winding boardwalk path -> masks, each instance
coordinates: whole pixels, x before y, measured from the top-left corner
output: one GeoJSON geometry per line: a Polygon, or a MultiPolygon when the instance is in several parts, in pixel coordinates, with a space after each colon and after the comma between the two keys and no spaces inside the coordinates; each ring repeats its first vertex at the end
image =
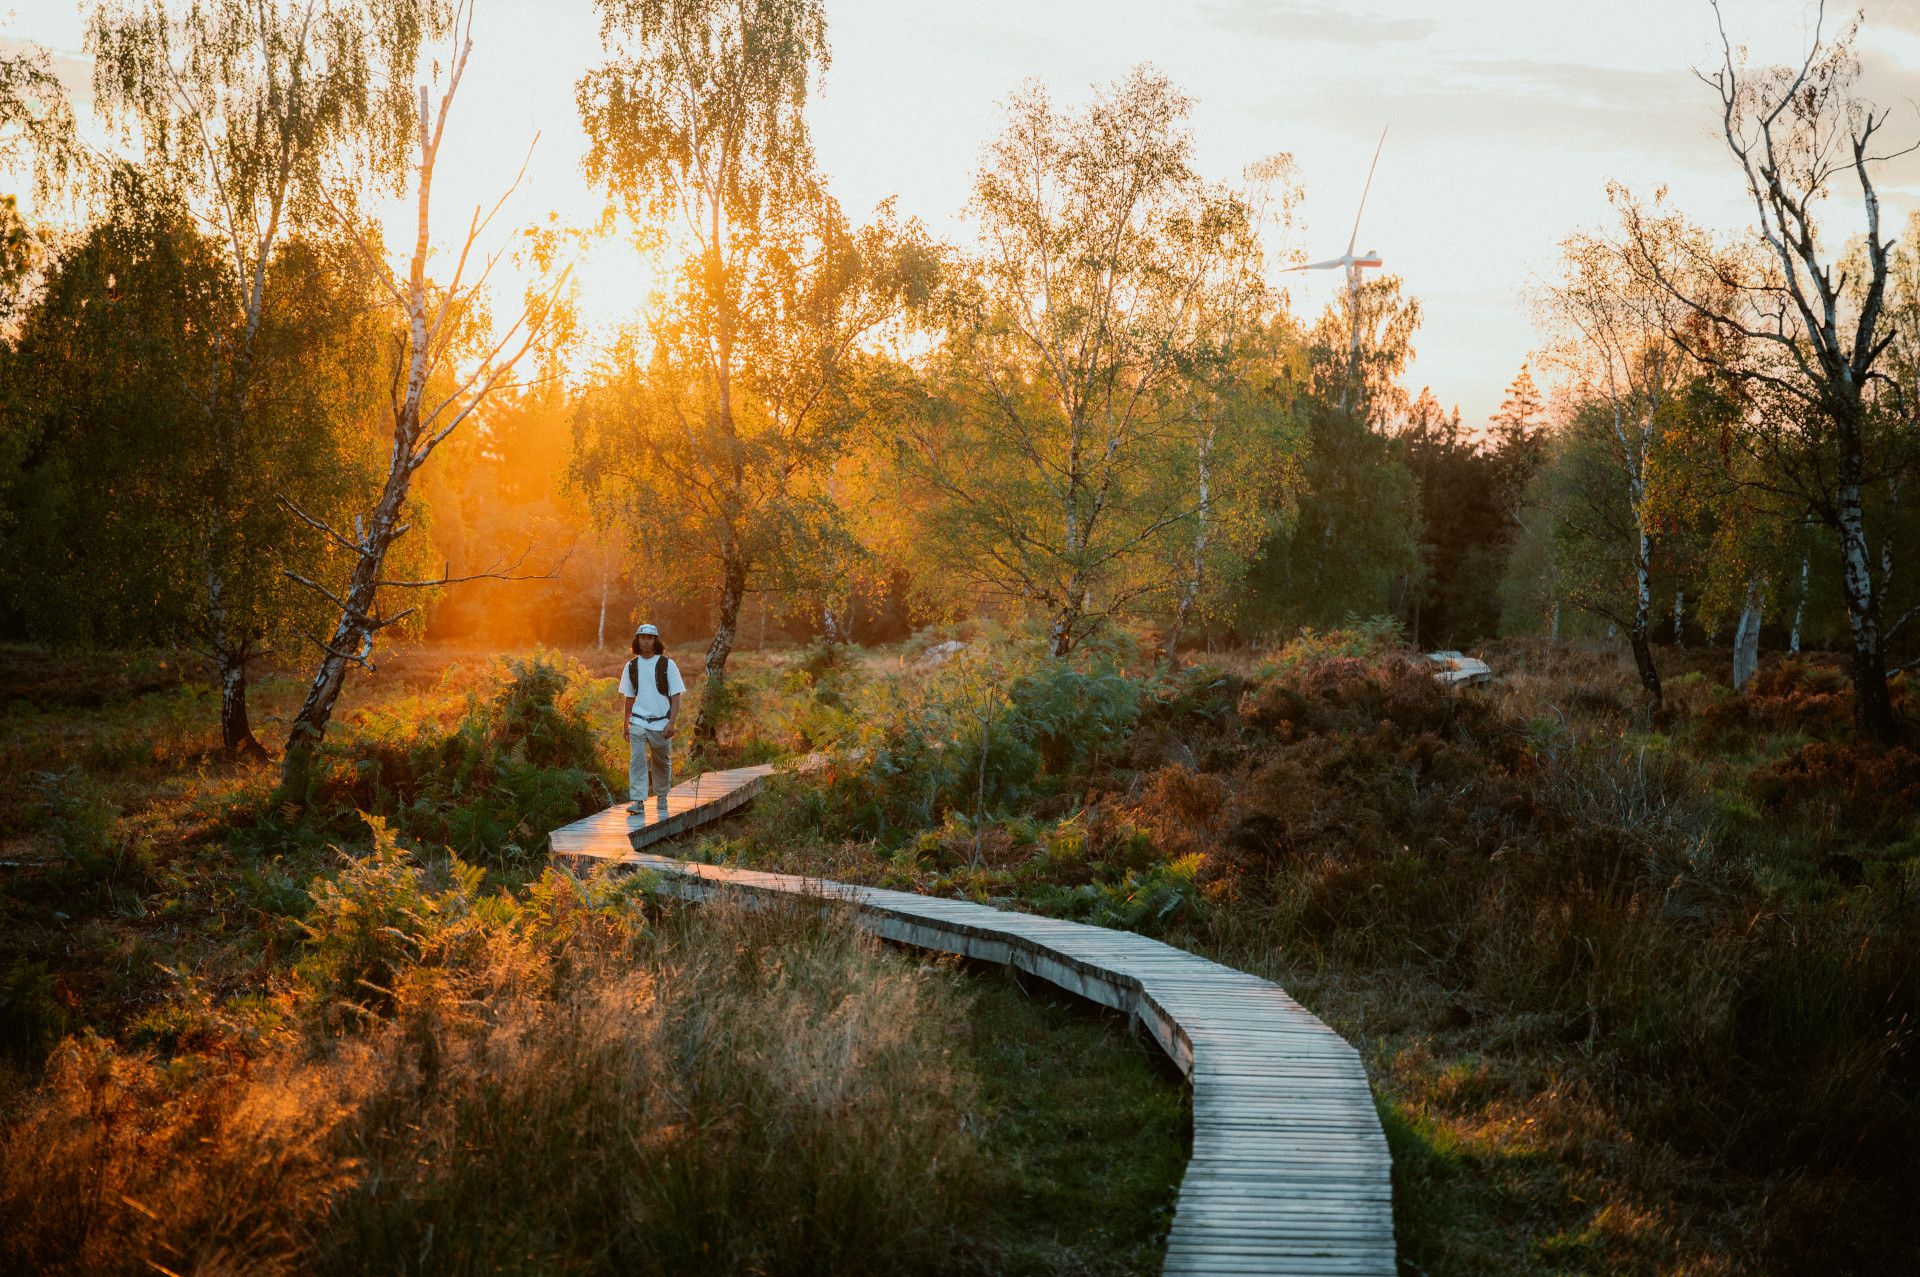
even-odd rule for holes
{"type": "Polygon", "coordinates": [[[1395,1272],[1389,1153],[1362,1064],[1354,1049],[1273,983],[1140,935],[999,909],[967,901],[679,860],[638,850],[732,810],[752,798],[775,768],[763,766],[709,774],[670,790],[667,817],[633,816],[616,807],[553,832],[553,853],[610,862],[656,873],[666,890],[691,900],[728,892],[755,897],[810,896],[846,902],[867,930],[898,943],[1014,966],[1081,996],[1130,1015],[1186,1074],[1192,1084],[1193,1144],[1171,1228],[1164,1271],[1168,1274],[1273,1274],[1277,1277],[1388,1277],[1395,1272]]]}

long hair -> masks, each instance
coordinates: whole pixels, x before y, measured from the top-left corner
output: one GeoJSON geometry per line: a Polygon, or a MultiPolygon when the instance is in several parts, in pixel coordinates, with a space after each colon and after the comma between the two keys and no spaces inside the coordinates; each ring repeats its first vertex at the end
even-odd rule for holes
{"type": "Polygon", "coordinates": [[[630,645],[632,655],[637,656],[643,655],[640,644],[642,638],[652,638],[657,646],[654,654],[663,657],[667,655],[667,649],[658,635],[645,635],[635,634],[630,645]]]}

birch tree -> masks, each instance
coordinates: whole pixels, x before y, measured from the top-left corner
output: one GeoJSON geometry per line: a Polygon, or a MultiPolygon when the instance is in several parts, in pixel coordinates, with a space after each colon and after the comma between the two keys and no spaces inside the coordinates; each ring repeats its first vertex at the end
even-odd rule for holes
{"type": "Polygon", "coordinates": [[[1178,556],[1171,568],[1179,582],[1162,645],[1164,658],[1171,663],[1189,626],[1220,609],[1267,535],[1296,514],[1304,433],[1293,403],[1299,368],[1287,366],[1297,349],[1271,340],[1279,328],[1266,322],[1280,300],[1268,283],[1265,233],[1288,230],[1300,193],[1288,155],[1263,160],[1249,169],[1239,192],[1213,201],[1193,228],[1194,244],[1211,278],[1203,285],[1196,313],[1196,345],[1182,389],[1188,406],[1172,459],[1191,488],[1193,505],[1169,543],[1178,556]]]}
{"type": "MultiPolygon", "coordinates": [[[[389,553],[412,528],[407,512],[415,478],[440,446],[501,390],[513,386],[512,371],[560,316],[567,272],[560,272],[528,298],[510,324],[489,333],[479,311],[497,254],[478,259],[474,250],[514,187],[488,210],[475,208],[444,281],[430,281],[432,188],[452,106],[472,51],[472,4],[464,3],[449,10],[432,10],[413,38],[450,36],[453,48],[440,72],[437,103],[426,84],[419,85],[414,132],[414,237],[404,272],[391,272],[375,244],[368,244],[361,264],[383,291],[392,314],[390,415],[391,445],[384,481],[349,529],[288,503],[288,509],[346,558],[344,582],[289,572],[295,582],[329,602],[333,619],[327,634],[310,636],[321,653],[301,706],[290,727],[283,779],[289,791],[298,792],[329,725],[349,667],[370,668],[375,638],[417,611],[413,605],[391,609],[385,601],[394,591],[431,590],[466,580],[510,574],[492,570],[471,576],[413,580],[388,576],[389,553]]],[[[418,59],[409,52],[390,72],[411,71],[418,59]]]]}
{"type": "Polygon", "coordinates": [[[1897,738],[1898,726],[1888,688],[1884,571],[1869,516],[1873,490],[1892,481],[1902,450],[1889,438],[1903,428],[1878,409],[1889,380],[1880,365],[1890,339],[1886,326],[1891,240],[1885,233],[1877,173],[1912,146],[1888,146],[1882,136],[1892,113],[1858,96],[1857,20],[1832,41],[1824,37],[1824,4],[1806,54],[1798,66],[1753,66],[1721,25],[1722,56],[1718,67],[1701,77],[1716,92],[1722,137],[1751,201],[1752,221],[1745,242],[1732,252],[1701,251],[1678,273],[1661,256],[1668,218],[1622,194],[1616,194],[1643,268],[1685,308],[1686,322],[1672,329],[1676,340],[1730,378],[1792,401],[1799,410],[1764,413],[1741,433],[1740,444],[1756,458],[1755,481],[1796,501],[1830,529],[1838,546],[1851,652],[1850,669],[1860,727],[1884,743],[1897,738]],[[1844,268],[1844,254],[1822,228],[1829,204],[1851,192],[1866,230],[1854,273],[1844,268]]]}
{"type": "MultiPolygon", "coordinates": [[[[84,155],[78,145],[71,107],[45,50],[29,45],[16,51],[0,51],[0,173],[26,168],[35,194],[45,196],[62,188],[84,155]]],[[[39,253],[37,238],[19,213],[14,192],[0,192],[0,335],[4,333],[18,301],[20,288],[35,266],[39,253]]]]}
{"type": "Polygon", "coordinates": [[[268,641],[277,567],[257,526],[273,517],[276,497],[301,490],[301,461],[320,454],[302,447],[291,456],[267,406],[298,368],[263,358],[261,334],[280,282],[275,259],[290,236],[323,223],[319,176],[327,161],[352,148],[360,170],[378,177],[396,173],[400,154],[391,142],[405,96],[373,73],[378,60],[403,84],[410,78],[413,49],[406,38],[420,23],[426,0],[365,4],[288,0],[210,0],[180,7],[153,0],[109,0],[93,10],[87,31],[96,102],[109,123],[140,148],[139,161],[185,197],[191,214],[220,248],[228,303],[212,342],[213,364],[193,389],[210,443],[192,528],[202,588],[191,635],[218,667],[223,738],[229,750],[263,754],[249,722],[247,672],[268,641]]]}
{"type": "Polygon", "coordinates": [[[1186,436],[1193,409],[1185,393],[1197,361],[1210,357],[1202,321],[1207,289],[1245,219],[1230,196],[1202,182],[1193,168],[1188,101],[1163,76],[1142,67],[1072,114],[1059,111],[1041,85],[1029,83],[1011,98],[1005,130],[987,147],[970,206],[981,248],[953,270],[937,311],[944,338],[930,369],[939,390],[904,439],[903,460],[936,495],[937,525],[961,572],[987,590],[1045,615],[1051,652],[1058,657],[1111,618],[1169,598],[1179,579],[1153,569],[1168,532],[1197,509],[1195,491],[1172,477],[1170,462],[1186,436]]]}
{"type": "Polygon", "coordinates": [[[695,739],[711,739],[717,729],[726,663],[737,641],[741,603],[753,591],[805,598],[845,590],[843,569],[857,554],[834,485],[838,463],[871,413],[860,387],[869,338],[901,311],[921,254],[918,229],[883,217],[856,231],[846,225],[836,205],[823,198],[794,220],[775,224],[769,212],[750,232],[766,255],[743,283],[750,321],[734,329],[732,372],[723,380],[715,374],[697,258],[688,261],[680,285],[643,331],[626,334],[594,374],[576,410],[576,449],[572,472],[602,515],[632,531],[649,585],[680,592],[713,592],[717,614],[695,726],[695,739]]]}
{"type": "MultiPolygon", "coordinates": [[[[1898,244],[1889,252],[1886,331],[1889,341],[1882,359],[1887,382],[1882,383],[1876,432],[1870,438],[1878,446],[1873,460],[1880,479],[1867,487],[1866,517],[1873,522],[1879,544],[1879,579],[1885,623],[1883,634],[1890,664],[1901,659],[1896,653],[1905,650],[1904,671],[1920,667],[1920,574],[1913,570],[1914,557],[1920,554],[1920,478],[1920,212],[1909,215],[1898,244]]],[[[1848,273],[1863,283],[1871,274],[1856,267],[1848,273]]]]}
{"type": "MultiPolygon", "coordinates": [[[[585,421],[592,434],[582,478],[606,493],[624,472],[628,480],[616,499],[663,514],[677,495],[697,505],[697,536],[683,542],[698,562],[713,562],[718,617],[707,652],[696,739],[712,737],[718,688],[737,637],[741,605],[775,540],[774,525],[799,512],[787,499],[786,483],[846,420],[822,407],[850,345],[830,336],[801,380],[752,402],[747,380],[754,372],[777,380],[783,301],[800,302],[812,286],[827,286],[844,260],[845,228],[816,171],[804,110],[808,93],[830,59],[821,0],[597,0],[608,61],[580,80],[576,94],[591,145],[585,167],[644,238],[664,235],[684,258],[670,303],[626,359],[627,407],[617,407],[603,394],[585,421]]],[[[858,320],[839,327],[837,338],[849,337],[858,320]]],[[[824,300],[831,311],[845,294],[824,300]]]]}
{"type": "Polygon", "coordinates": [[[1545,317],[1559,335],[1551,356],[1566,374],[1573,399],[1587,403],[1605,418],[1604,445],[1624,490],[1633,602],[1629,614],[1607,616],[1626,630],[1641,682],[1653,704],[1662,701],[1661,681],[1651,650],[1654,562],[1657,546],[1655,474],[1663,446],[1680,418],[1679,396],[1689,372],[1688,357],[1672,337],[1683,311],[1679,302],[1647,273],[1636,268],[1636,256],[1599,237],[1581,233],[1564,242],[1562,278],[1542,295],[1545,317]]]}

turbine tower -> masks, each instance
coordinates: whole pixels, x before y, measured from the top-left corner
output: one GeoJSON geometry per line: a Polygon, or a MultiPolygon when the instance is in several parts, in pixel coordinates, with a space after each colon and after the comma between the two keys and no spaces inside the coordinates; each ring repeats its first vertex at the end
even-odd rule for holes
{"type": "Polygon", "coordinates": [[[1381,268],[1383,261],[1375,249],[1356,256],[1357,235],[1365,204],[1387,131],[1383,126],[1363,189],[1346,252],[1340,257],[1293,267],[1288,271],[1345,269],[1347,278],[1351,327],[1349,371],[1341,402],[1342,411],[1347,410],[1357,367],[1360,339],[1360,317],[1358,304],[1361,270],[1381,268]]]}

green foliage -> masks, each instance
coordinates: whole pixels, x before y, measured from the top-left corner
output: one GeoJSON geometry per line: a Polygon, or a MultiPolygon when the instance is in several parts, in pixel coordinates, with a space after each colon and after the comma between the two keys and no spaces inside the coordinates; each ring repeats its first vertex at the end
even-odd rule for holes
{"type": "Polygon", "coordinates": [[[1066,789],[1117,748],[1140,713],[1146,685],[1099,664],[1083,670],[1064,660],[1037,659],[1015,647],[988,654],[968,653],[952,659],[909,693],[892,686],[874,689],[857,710],[858,732],[842,741],[852,762],[830,764],[817,781],[796,781],[796,790],[816,789],[818,798],[801,800],[801,806],[839,836],[879,837],[892,842],[943,823],[950,815],[994,814],[1014,810],[1066,789]]]}
{"type": "Polygon", "coordinates": [[[1260,326],[1273,299],[1261,283],[1261,247],[1248,200],[1199,177],[1187,118],[1192,104],[1166,77],[1144,66],[1121,78],[1081,110],[1062,111],[1037,82],[1017,91],[972,183],[981,252],[951,257],[929,317],[942,339],[920,385],[902,397],[897,458],[922,498],[932,535],[913,547],[946,574],[958,559],[966,576],[1001,595],[1024,600],[1049,626],[1050,653],[1059,657],[1118,617],[1170,613],[1179,594],[1193,607],[1207,575],[1232,577],[1207,556],[1197,523],[1204,512],[1215,544],[1235,545],[1254,540],[1264,523],[1261,499],[1289,491],[1280,480],[1294,446],[1285,387],[1267,388],[1270,372],[1257,357],[1235,364],[1242,335],[1260,326]]]}
{"type": "Polygon", "coordinates": [[[773,214],[782,202],[806,195],[816,179],[804,108],[811,82],[829,60],[824,9],[816,0],[780,0],[740,14],[706,0],[600,0],[611,58],[582,78],[577,92],[591,145],[586,163],[589,177],[606,184],[638,218],[654,226],[686,214],[688,201],[715,198],[718,218],[749,233],[762,214],[773,214]],[[735,158],[718,190],[709,190],[704,160],[710,150],[735,158]],[[691,49],[701,50],[697,63],[687,60],[691,49]]]}
{"type": "Polygon", "coordinates": [[[0,462],[0,504],[6,511],[9,551],[0,567],[0,608],[11,632],[70,640],[145,641],[184,630],[192,614],[198,566],[190,562],[195,511],[205,498],[192,469],[209,440],[187,389],[207,376],[209,353],[183,334],[211,330],[225,285],[217,260],[176,199],[131,174],[122,174],[99,221],[54,261],[13,342],[0,349],[0,462]],[[69,607],[44,606],[49,586],[68,600],[69,607]]]}
{"type": "Polygon", "coordinates": [[[1301,627],[1331,625],[1352,614],[1371,615],[1393,611],[1409,580],[1420,579],[1419,506],[1421,491],[1417,478],[1392,443],[1359,416],[1320,400],[1306,402],[1308,450],[1303,464],[1304,490],[1294,522],[1271,535],[1251,568],[1238,617],[1239,628],[1252,633],[1286,635],[1301,627]]]}
{"type": "Polygon", "coordinates": [[[0,195],[0,324],[9,321],[19,301],[21,286],[37,263],[40,253],[40,246],[30,228],[19,215],[14,194],[0,195]]]}
{"type": "Polygon", "coordinates": [[[502,661],[499,685],[490,697],[469,696],[463,716],[449,725],[409,704],[368,715],[322,747],[305,793],[287,795],[311,807],[326,827],[351,834],[357,811],[384,816],[409,838],[450,849],[471,862],[515,874],[527,874],[543,860],[549,831],[610,804],[612,792],[599,751],[594,686],[579,667],[545,654],[502,661]]]}
{"type": "MultiPolygon", "coordinates": [[[[1407,590],[1402,605],[1411,625],[1417,618],[1419,643],[1428,648],[1461,648],[1497,634],[1499,621],[1498,591],[1513,526],[1512,515],[1538,449],[1523,427],[1501,432],[1495,446],[1468,438],[1457,409],[1445,415],[1431,392],[1422,391],[1397,436],[1407,467],[1419,479],[1422,579],[1407,590]]],[[[1509,405],[1523,414],[1525,405],[1509,405]]]]}
{"type": "Polygon", "coordinates": [[[106,796],[101,785],[90,776],[77,770],[61,773],[40,773],[33,777],[35,800],[29,809],[29,818],[63,856],[83,866],[112,857],[121,844],[116,808],[106,796]]]}
{"type": "Polygon", "coordinates": [[[36,1063],[67,1030],[71,1018],[58,997],[56,979],[44,961],[16,959],[0,972],[0,1057],[23,1063],[36,1063]]]}
{"type": "Polygon", "coordinates": [[[71,912],[139,910],[141,895],[156,875],[152,848],[131,835],[104,786],[84,770],[76,769],[62,773],[37,773],[31,780],[33,799],[26,812],[28,822],[54,855],[41,876],[40,889],[58,896],[71,912]]]}
{"type": "Polygon", "coordinates": [[[1032,892],[1032,903],[1048,913],[1096,925],[1156,935],[1185,930],[1203,922],[1206,909],[1198,880],[1205,860],[1196,853],[1173,860],[1157,860],[1144,869],[1127,870],[1121,879],[1072,885],[1042,884],[1032,892]]]}
{"type": "Polygon", "coordinates": [[[1323,632],[1307,628],[1280,649],[1263,667],[1262,673],[1269,676],[1316,665],[1335,658],[1372,659],[1380,657],[1404,644],[1405,636],[1400,622],[1391,616],[1376,616],[1361,621],[1350,615],[1344,625],[1323,632]]]}
{"type": "Polygon", "coordinates": [[[368,816],[373,848],[364,855],[349,856],[346,868],[333,877],[316,879],[309,888],[312,904],[303,926],[308,941],[293,974],[304,992],[324,1013],[337,1005],[382,1013],[393,1008],[400,973],[427,962],[451,928],[474,911],[484,871],[450,856],[431,873],[380,818],[368,816]]]}
{"type": "Polygon", "coordinates": [[[863,678],[845,644],[818,642],[803,650],[796,661],[779,672],[776,686],[766,689],[757,699],[755,721],[768,745],[783,741],[806,753],[852,737],[858,731],[857,707],[863,678]]]}
{"type": "MultiPolygon", "coordinates": [[[[83,157],[76,139],[74,119],[68,97],[47,51],[32,44],[18,45],[0,55],[0,167],[18,172],[21,167],[31,168],[36,193],[44,195],[58,188],[83,157]]],[[[5,250],[6,215],[13,212],[13,198],[10,194],[0,199],[0,280],[0,319],[6,318],[18,276],[13,270],[18,261],[5,250]]]]}

